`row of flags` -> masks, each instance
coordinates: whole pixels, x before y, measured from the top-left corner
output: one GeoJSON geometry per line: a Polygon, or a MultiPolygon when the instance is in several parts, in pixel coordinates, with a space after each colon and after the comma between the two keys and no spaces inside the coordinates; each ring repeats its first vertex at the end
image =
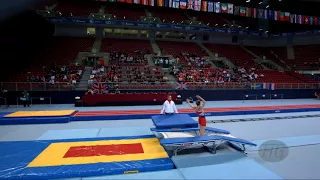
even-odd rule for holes
{"type": "Polygon", "coordinates": [[[211,12],[218,13],[231,14],[246,17],[257,18],[262,19],[279,21],[288,22],[299,24],[316,25],[320,25],[320,17],[294,14],[288,12],[284,12],[267,9],[252,8],[240,6],[236,6],[230,3],[225,3],[215,2],[203,0],[100,0],[98,1],[119,2],[133,4],[138,4],[152,6],[166,7],[180,9],[188,9],[196,11],[211,12]]]}
{"type": "Polygon", "coordinates": [[[274,83],[254,83],[252,84],[251,85],[251,89],[259,90],[264,89],[272,90],[276,90],[276,84],[274,83]]]}

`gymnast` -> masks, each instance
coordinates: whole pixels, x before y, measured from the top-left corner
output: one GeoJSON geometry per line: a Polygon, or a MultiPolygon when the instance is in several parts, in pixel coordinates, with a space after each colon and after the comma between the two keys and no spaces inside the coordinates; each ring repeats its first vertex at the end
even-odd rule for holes
{"type": "Polygon", "coordinates": [[[204,110],[205,103],[206,103],[204,99],[198,95],[196,96],[198,100],[196,102],[196,106],[194,106],[191,104],[189,99],[186,100],[187,104],[193,109],[195,110],[198,115],[198,122],[200,126],[200,136],[203,136],[205,132],[206,124],[206,120],[204,110]]]}
{"type": "Polygon", "coordinates": [[[316,95],[317,99],[320,99],[320,93],[319,95],[316,91],[315,93],[315,97],[316,95]]]}

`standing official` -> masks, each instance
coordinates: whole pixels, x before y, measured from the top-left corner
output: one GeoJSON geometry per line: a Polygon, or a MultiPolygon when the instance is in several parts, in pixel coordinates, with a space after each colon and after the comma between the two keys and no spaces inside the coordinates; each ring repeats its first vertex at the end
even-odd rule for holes
{"type": "Polygon", "coordinates": [[[172,102],[172,98],[171,95],[168,95],[168,99],[164,102],[161,112],[161,114],[171,114],[178,113],[178,111],[174,102],[173,100],[172,102]]]}

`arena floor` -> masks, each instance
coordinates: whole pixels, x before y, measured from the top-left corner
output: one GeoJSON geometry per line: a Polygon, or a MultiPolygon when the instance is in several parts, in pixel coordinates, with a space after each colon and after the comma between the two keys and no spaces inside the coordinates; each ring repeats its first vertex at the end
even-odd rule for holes
{"type": "MultiPolygon", "coordinates": [[[[209,121],[208,126],[227,130],[234,136],[252,141],[258,144],[270,140],[277,140],[286,144],[288,152],[287,156],[282,160],[278,162],[267,162],[258,154],[258,148],[248,149],[248,154],[224,152],[222,151],[216,154],[202,153],[182,155],[171,158],[177,168],[169,171],[159,171],[125,175],[117,175],[98,177],[74,178],[75,179],[182,179],[263,179],[263,177],[267,177],[271,179],[320,179],[320,173],[317,167],[320,167],[320,156],[317,155],[320,150],[320,124],[319,117],[314,117],[310,116],[301,118],[294,118],[286,119],[285,117],[291,116],[320,115],[320,111],[314,111],[312,112],[306,112],[248,115],[226,116],[211,116],[207,117],[208,121],[214,120],[243,119],[277,117],[284,117],[280,119],[252,121],[211,123],[209,121]]],[[[135,129],[153,127],[153,122],[149,119],[139,119],[131,120],[126,120],[77,121],[64,124],[13,125],[6,125],[0,126],[0,141],[14,141],[83,138],[92,133],[93,129],[99,129],[98,134],[103,129],[107,127],[108,131],[104,131],[105,136],[112,136],[116,134],[126,134],[135,129]]],[[[312,104],[319,105],[320,101],[313,99],[301,99],[297,100],[262,100],[238,101],[221,101],[207,102],[206,108],[238,107],[261,106],[272,106],[301,105],[312,104]]],[[[1,109],[0,112],[9,112],[31,110],[64,110],[73,109],[81,111],[124,110],[157,109],[160,111],[161,106],[134,106],[112,107],[82,107],[76,108],[68,104],[66,105],[35,105],[29,108],[11,106],[9,109],[1,109]]],[[[188,108],[185,103],[182,105],[177,105],[177,109],[188,108]]]]}

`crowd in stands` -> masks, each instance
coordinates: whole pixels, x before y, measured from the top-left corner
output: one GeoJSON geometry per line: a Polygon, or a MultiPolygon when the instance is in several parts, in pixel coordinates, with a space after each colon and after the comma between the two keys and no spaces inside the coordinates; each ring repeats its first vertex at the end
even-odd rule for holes
{"type": "Polygon", "coordinates": [[[205,57],[200,58],[200,57],[194,54],[188,55],[190,54],[183,54],[187,64],[187,66],[191,67],[191,66],[199,68],[210,68],[211,66],[211,65],[208,59],[204,58],[205,57]]]}
{"type": "Polygon", "coordinates": [[[131,55],[131,57],[129,54],[120,52],[114,52],[110,53],[110,60],[111,64],[116,65],[147,65],[147,63],[146,54],[142,54],[140,51],[136,51],[133,53],[136,53],[135,56],[131,55]]]}
{"type": "Polygon", "coordinates": [[[254,67],[249,70],[244,69],[246,68],[241,67],[237,69],[234,69],[234,71],[229,71],[226,69],[201,68],[188,67],[180,68],[173,67],[171,72],[176,78],[178,82],[200,82],[208,84],[206,83],[222,84],[226,82],[240,82],[238,83],[252,82],[256,80],[257,79],[262,78],[265,76],[263,74],[259,74],[254,67]]]}
{"type": "Polygon", "coordinates": [[[157,81],[162,82],[167,81],[167,78],[163,78],[165,77],[160,67],[144,66],[119,66],[113,65],[105,67],[101,65],[97,65],[92,71],[92,72],[88,81],[89,85],[95,82],[106,82],[110,83],[127,82],[153,82],[157,81]]]}
{"type": "Polygon", "coordinates": [[[85,66],[81,66],[77,63],[73,63],[65,66],[63,64],[62,66],[56,65],[43,66],[42,68],[42,72],[38,72],[40,73],[38,74],[34,74],[31,72],[26,73],[30,76],[27,76],[25,81],[28,82],[47,82],[51,85],[54,86],[56,82],[64,82],[70,85],[71,85],[75,86],[76,84],[80,79],[82,75],[85,66]],[[40,75],[39,74],[42,74],[42,76],[40,75]]]}
{"type": "Polygon", "coordinates": [[[157,66],[159,66],[163,68],[168,68],[177,64],[177,60],[175,59],[171,59],[168,57],[155,56],[154,59],[154,64],[157,66]]]}

